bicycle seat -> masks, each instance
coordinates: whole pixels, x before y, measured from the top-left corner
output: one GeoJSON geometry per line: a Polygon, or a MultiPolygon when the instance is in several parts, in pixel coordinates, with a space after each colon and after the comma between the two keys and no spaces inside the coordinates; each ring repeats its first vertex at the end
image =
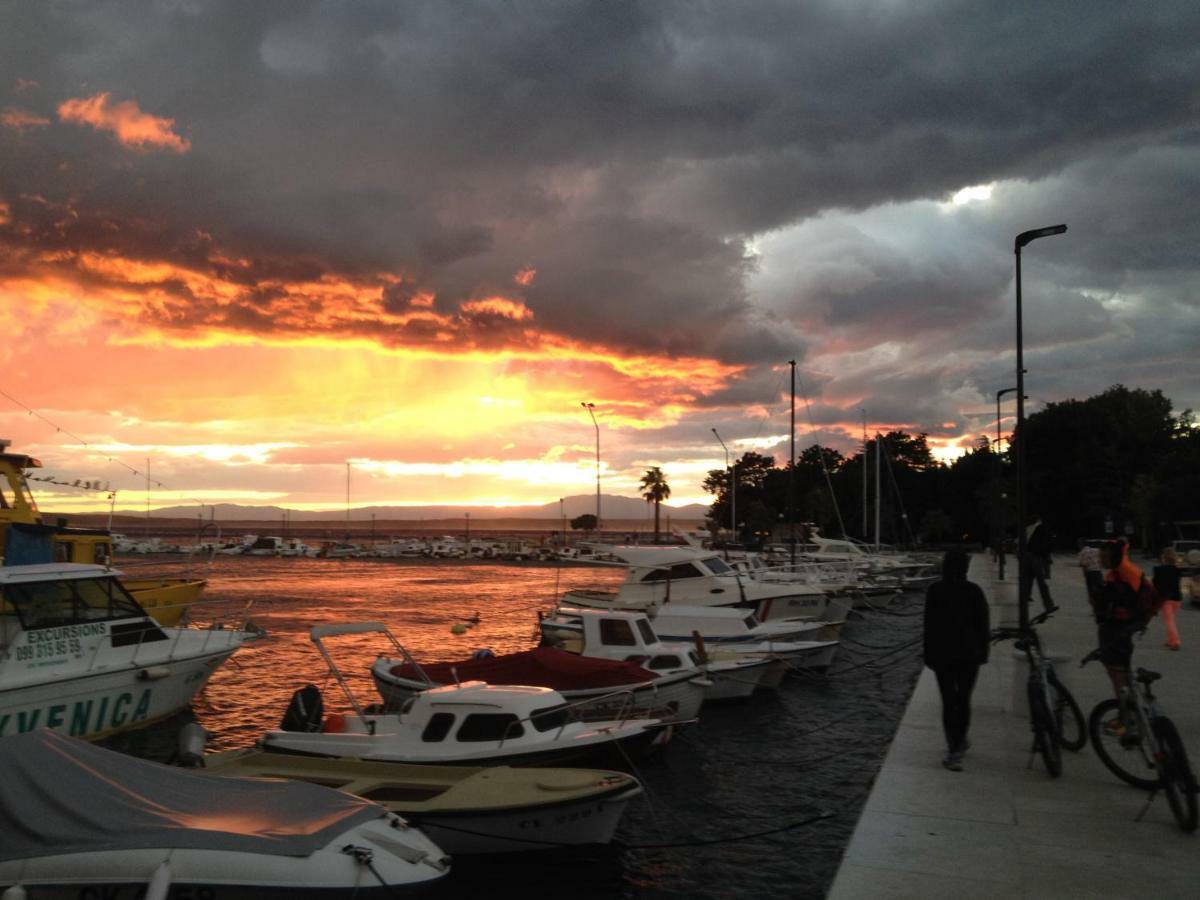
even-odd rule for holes
{"type": "Polygon", "coordinates": [[[1155,672],[1142,668],[1137,668],[1136,679],[1143,684],[1148,685],[1158,680],[1162,677],[1161,673],[1155,672]]]}

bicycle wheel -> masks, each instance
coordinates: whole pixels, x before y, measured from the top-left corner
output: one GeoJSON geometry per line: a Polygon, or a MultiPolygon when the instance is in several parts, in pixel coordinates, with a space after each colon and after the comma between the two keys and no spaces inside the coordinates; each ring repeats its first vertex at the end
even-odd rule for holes
{"type": "Polygon", "coordinates": [[[1155,790],[1159,784],[1158,774],[1152,755],[1148,755],[1146,735],[1141,736],[1141,740],[1129,747],[1122,746],[1121,735],[1111,733],[1105,726],[1110,720],[1119,719],[1119,704],[1114,697],[1100,703],[1091,711],[1088,721],[1089,736],[1099,758],[1114,775],[1133,786],[1148,790],[1155,790]]]}
{"type": "Polygon", "coordinates": [[[1166,795],[1173,814],[1182,830],[1189,833],[1196,830],[1198,822],[1197,797],[1195,779],[1189,764],[1185,747],[1173,722],[1164,716],[1154,718],[1152,727],[1159,742],[1161,787],[1166,795]]]}
{"type": "Polygon", "coordinates": [[[1087,728],[1083,714],[1075,699],[1063,684],[1052,674],[1048,681],[1048,688],[1052,703],[1052,710],[1058,731],[1059,742],[1063,748],[1073,751],[1080,751],[1085,745],[1088,738],[1087,728]]]}
{"type": "Polygon", "coordinates": [[[1029,708],[1035,743],[1035,748],[1041,756],[1051,778],[1058,778],[1062,772],[1062,761],[1057,729],[1054,717],[1047,702],[1045,693],[1040,682],[1033,680],[1028,685],[1029,708]]]}

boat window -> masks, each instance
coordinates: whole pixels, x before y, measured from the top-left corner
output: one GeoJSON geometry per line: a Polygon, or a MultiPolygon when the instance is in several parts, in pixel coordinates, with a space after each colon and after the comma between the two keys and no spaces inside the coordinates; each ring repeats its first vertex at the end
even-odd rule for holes
{"type": "Polygon", "coordinates": [[[665,568],[657,568],[650,571],[642,578],[642,582],[675,581],[685,579],[702,577],[705,575],[694,564],[688,562],[675,564],[665,568]]]}
{"type": "Polygon", "coordinates": [[[600,627],[601,644],[613,646],[635,646],[637,642],[632,629],[628,621],[621,619],[601,619],[599,623],[600,627]]]}
{"type": "Polygon", "coordinates": [[[747,629],[752,630],[758,627],[759,623],[755,615],[752,614],[743,619],[743,623],[747,629]]]}
{"type": "Polygon", "coordinates": [[[538,732],[545,732],[560,728],[568,723],[569,717],[567,709],[562,706],[557,706],[534,711],[530,718],[531,723],[538,732]]]}
{"type": "Polygon", "coordinates": [[[435,713],[430,719],[422,734],[422,742],[440,742],[447,736],[455,720],[455,716],[450,713],[435,713]]]}
{"type": "Polygon", "coordinates": [[[44,581],[9,584],[4,590],[5,599],[15,606],[23,626],[28,629],[107,620],[144,617],[145,613],[136,602],[117,582],[115,578],[44,581]]]}
{"type": "Polygon", "coordinates": [[[657,642],[657,636],[647,619],[642,618],[637,620],[638,629],[645,644],[653,644],[657,642]]]}
{"type": "Polygon", "coordinates": [[[723,560],[715,556],[703,560],[703,564],[714,574],[725,574],[733,572],[733,569],[723,560]]]}
{"type": "Polygon", "coordinates": [[[467,716],[457,733],[456,737],[459,742],[488,742],[505,740],[520,737],[524,734],[524,729],[516,715],[499,713],[475,713],[467,716]]]}
{"type": "Polygon", "coordinates": [[[655,671],[668,669],[681,668],[684,664],[678,655],[659,655],[654,657],[649,661],[648,668],[655,671]]]}

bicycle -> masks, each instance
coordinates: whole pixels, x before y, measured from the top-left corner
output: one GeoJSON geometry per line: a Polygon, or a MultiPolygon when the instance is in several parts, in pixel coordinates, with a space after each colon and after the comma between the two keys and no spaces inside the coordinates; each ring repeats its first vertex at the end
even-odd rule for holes
{"type": "MultiPolygon", "coordinates": [[[[1176,727],[1158,704],[1151,685],[1163,675],[1140,667],[1133,672],[1126,666],[1126,683],[1121,700],[1110,698],[1096,705],[1089,716],[1088,729],[1098,757],[1111,772],[1129,784],[1152,792],[1137,820],[1143,817],[1160,789],[1165,794],[1172,812],[1181,829],[1188,834],[1195,831],[1198,823],[1197,784],[1182,740],[1176,727]]],[[[1083,659],[1081,667],[1101,657],[1099,647],[1083,659]]]]}
{"type": "Polygon", "coordinates": [[[1035,626],[1045,622],[1051,613],[1043,613],[1030,620],[1027,628],[997,628],[992,631],[992,641],[1014,640],[1016,648],[1024,652],[1028,662],[1027,694],[1033,742],[1030,765],[1034,754],[1040,754],[1050,776],[1056,778],[1062,774],[1062,748],[1077,751],[1085,746],[1088,736],[1082,712],[1073,696],[1058,677],[1051,660],[1045,656],[1035,626]]]}

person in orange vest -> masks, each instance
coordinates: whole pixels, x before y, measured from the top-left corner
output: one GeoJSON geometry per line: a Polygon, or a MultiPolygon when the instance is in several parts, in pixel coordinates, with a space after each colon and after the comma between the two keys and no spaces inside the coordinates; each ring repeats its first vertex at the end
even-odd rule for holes
{"type": "Polygon", "coordinates": [[[1181,644],[1176,622],[1176,614],[1181,602],[1181,574],[1178,564],[1178,556],[1174,548],[1168,547],[1163,551],[1160,564],[1154,568],[1152,578],[1154,586],[1160,596],[1162,604],[1161,609],[1166,629],[1166,648],[1176,651],[1180,650],[1181,644]]]}

